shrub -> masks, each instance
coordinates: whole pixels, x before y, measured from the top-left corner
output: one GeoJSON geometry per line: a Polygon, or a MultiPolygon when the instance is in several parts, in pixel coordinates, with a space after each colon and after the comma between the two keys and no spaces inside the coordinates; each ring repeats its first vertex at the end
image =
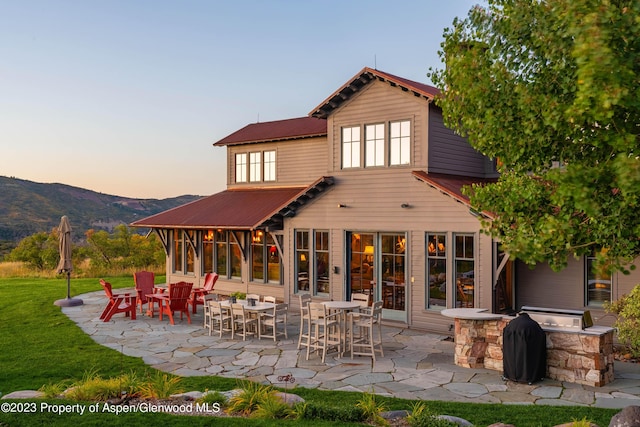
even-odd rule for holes
{"type": "Polygon", "coordinates": [[[149,377],[148,381],[139,388],[139,393],[142,398],[158,398],[160,399],[167,398],[174,394],[182,393],[184,391],[180,388],[179,384],[181,380],[180,377],[176,377],[157,371],[154,375],[149,377]]]}
{"type": "MultiPolygon", "coordinates": [[[[95,370],[89,370],[83,374],[83,378],[79,382],[75,383],[65,392],[65,397],[73,400],[86,401],[104,401],[113,398],[121,397],[125,394],[135,394],[140,384],[135,373],[125,374],[118,377],[105,379],[98,375],[95,370]]],[[[55,388],[50,389],[52,392],[55,388]]]]}
{"type": "Polygon", "coordinates": [[[380,413],[386,410],[385,405],[376,401],[376,395],[372,393],[363,393],[363,398],[356,403],[356,407],[360,408],[366,420],[380,426],[388,425],[388,423],[385,419],[380,416],[380,413]]]}
{"type": "Polygon", "coordinates": [[[251,417],[265,419],[278,419],[289,418],[293,416],[293,412],[291,408],[276,395],[272,392],[270,392],[260,401],[256,409],[252,412],[251,417]]]}
{"type": "Polygon", "coordinates": [[[440,418],[429,410],[424,402],[415,402],[412,407],[411,414],[407,417],[407,421],[411,427],[455,427],[457,424],[451,422],[440,418]]]}
{"type": "Polygon", "coordinates": [[[614,302],[605,304],[605,309],[618,315],[618,318],[614,325],[617,329],[619,340],[629,346],[630,351],[633,357],[640,357],[640,285],[636,285],[628,295],[624,295],[618,300],[614,302]]]}
{"type": "Polygon", "coordinates": [[[208,391],[203,394],[203,396],[196,401],[199,403],[210,403],[208,404],[218,403],[222,407],[226,406],[228,400],[226,396],[218,391],[212,392],[208,391]]]}
{"type": "Polygon", "coordinates": [[[255,411],[261,403],[267,399],[269,395],[273,393],[272,387],[249,381],[243,381],[240,386],[243,391],[229,399],[228,412],[231,413],[239,413],[244,415],[248,415],[255,411]]]}

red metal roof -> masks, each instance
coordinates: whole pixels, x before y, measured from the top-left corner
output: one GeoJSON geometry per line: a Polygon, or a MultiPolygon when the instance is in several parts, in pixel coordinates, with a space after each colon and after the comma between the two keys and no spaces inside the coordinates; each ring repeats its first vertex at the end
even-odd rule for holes
{"type": "Polygon", "coordinates": [[[326,120],[312,117],[300,117],[291,119],[250,124],[222,139],[214,144],[216,146],[222,146],[239,144],[275,141],[299,138],[323,136],[327,136],[327,125],[326,120]]]}
{"type": "Polygon", "coordinates": [[[323,177],[307,187],[265,188],[230,189],[134,222],[130,225],[137,227],[162,228],[186,228],[193,229],[212,228],[243,229],[247,230],[263,227],[277,216],[277,220],[281,221],[283,215],[295,214],[295,207],[302,205],[316,193],[321,192],[327,187],[333,184],[333,177],[323,177]]]}
{"type": "MultiPolygon", "coordinates": [[[[469,198],[462,193],[462,188],[474,184],[485,184],[497,182],[497,179],[491,178],[483,178],[463,176],[452,175],[437,173],[428,173],[424,171],[412,171],[412,175],[419,180],[424,182],[436,189],[471,207],[469,198]]],[[[492,216],[494,215],[488,212],[482,212],[487,216],[492,216]]]]}
{"type": "Polygon", "coordinates": [[[403,78],[378,70],[366,67],[357,74],[315,108],[309,115],[314,117],[325,118],[336,108],[337,108],[345,102],[353,95],[374,80],[378,80],[389,83],[391,85],[412,93],[416,96],[422,97],[428,100],[432,100],[440,91],[435,87],[422,83],[403,78]]]}

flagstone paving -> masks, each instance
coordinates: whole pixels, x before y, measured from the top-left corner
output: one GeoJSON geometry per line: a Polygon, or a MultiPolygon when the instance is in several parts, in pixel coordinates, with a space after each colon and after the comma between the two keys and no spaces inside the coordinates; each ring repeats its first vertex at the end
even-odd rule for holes
{"type": "Polygon", "coordinates": [[[378,357],[373,365],[370,357],[341,357],[335,353],[328,353],[324,364],[316,353],[306,360],[306,351],[297,349],[299,318],[294,312],[288,319],[288,338],[275,341],[265,339],[231,340],[230,335],[210,336],[202,324],[202,309],[192,317],[192,324],[176,316],[175,325],[170,325],[166,316],[162,321],[139,314],[136,320],[131,320],[123,315],[115,315],[110,322],[102,322],[99,317],[105,304],[105,297],[101,291],[78,296],[84,301],[84,305],[75,307],[63,307],[62,311],[98,343],[133,357],[140,357],[150,367],[182,376],[197,376],[212,375],[246,379],[283,386],[283,376],[291,375],[298,386],[330,390],[367,391],[401,398],[486,403],[564,405],[621,408],[632,405],[640,405],[640,365],[615,362],[615,382],[597,388],[547,379],[534,385],[520,384],[503,380],[500,372],[483,369],[466,369],[453,364],[454,344],[449,337],[416,330],[383,326],[384,357],[378,357]]]}

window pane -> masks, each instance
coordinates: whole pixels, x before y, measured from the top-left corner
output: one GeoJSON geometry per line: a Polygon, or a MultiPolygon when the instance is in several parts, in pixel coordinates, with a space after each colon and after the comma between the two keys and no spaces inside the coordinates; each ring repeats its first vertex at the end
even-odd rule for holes
{"type": "Polygon", "coordinates": [[[214,271],[214,259],[213,261],[214,253],[214,234],[213,230],[208,230],[203,232],[203,240],[202,261],[203,273],[209,273],[214,271]]]}
{"type": "Polygon", "coordinates": [[[173,237],[174,235],[174,272],[184,272],[183,265],[183,247],[182,230],[174,230],[173,237]]]}
{"type": "Polygon", "coordinates": [[[265,269],[263,252],[264,254],[264,233],[260,230],[259,230],[252,233],[252,242],[251,246],[252,250],[252,279],[256,281],[264,282],[264,269],[265,269]]]}
{"type": "Polygon", "coordinates": [[[429,234],[427,238],[428,278],[428,284],[429,288],[427,293],[428,297],[427,304],[427,308],[446,308],[447,282],[446,241],[446,236],[439,234],[429,234]]]}
{"type": "Polygon", "coordinates": [[[261,181],[261,152],[255,153],[250,153],[250,163],[249,178],[250,182],[256,182],[261,181]]]}
{"type": "Polygon", "coordinates": [[[310,258],[309,247],[309,231],[303,230],[298,230],[296,233],[296,266],[297,288],[297,292],[310,292],[310,275],[309,262],[310,258]]]}
{"type": "Polygon", "coordinates": [[[382,289],[383,307],[388,309],[401,310],[405,310],[405,252],[406,238],[404,234],[394,234],[390,235],[381,235],[382,267],[382,289]]]}
{"type": "Polygon", "coordinates": [[[228,278],[228,268],[227,264],[228,254],[228,246],[227,244],[228,236],[227,232],[221,230],[215,231],[216,251],[216,265],[215,263],[216,272],[222,277],[228,278]]]}
{"type": "Polygon", "coordinates": [[[316,260],[315,281],[315,287],[316,293],[329,293],[329,233],[326,231],[317,231],[315,234],[315,246],[316,250],[315,255],[316,260]]]}
{"type": "Polygon", "coordinates": [[[358,127],[342,128],[342,168],[349,168],[360,167],[360,128],[358,127]]]}
{"type": "Polygon", "coordinates": [[[365,147],[365,166],[369,167],[374,166],[384,166],[384,124],[377,124],[375,125],[367,125],[365,129],[366,140],[365,147]]]}
{"type": "Polygon", "coordinates": [[[390,124],[390,165],[402,165],[410,163],[410,121],[404,121],[400,122],[394,122],[390,124]]]}
{"type": "Polygon", "coordinates": [[[456,307],[474,307],[475,279],[475,261],[473,257],[474,236],[466,235],[456,235],[455,240],[455,252],[456,256],[454,264],[455,268],[456,292],[456,307]]]}
{"type": "Polygon", "coordinates": [[[241,279],[241,270],[242,260],[241,251],[239,246],[232,238],[229,243],[230,253],[230,257],[231,277],[235,279],[241,279]]]}
{"type": "Polygon", "coordinates": [[[267,281],[270,283],[282,284],[280,277],[281,267],[281,263],[280,256],[278,251],[274,240],[271,234],[266,234],[266,242],[267,260],[268,258],[267,267],[267,281]]]}
{"type": "Polygon", "coordinates": [[[274,151],[266,151],[264,154],[264,181],[276,181],[276,158],[275,160],[276,152],[274,151]]]}
{"type": "Polygon", "coordinates": [[[246,152],[241,154],[236,154],[236,182],[240,183],[241,182],[247,182],[247,156],[246,152]]]}
{"type": "Polygon", "coordinates": [[[596,259],[595,255],[586,257],[586,275],[587,279],[586,288],[586,305],[591,306],[602,307],[605,302],[611,301],[611,276],[604,267],[597,268],[596,263],[596,259]]]}

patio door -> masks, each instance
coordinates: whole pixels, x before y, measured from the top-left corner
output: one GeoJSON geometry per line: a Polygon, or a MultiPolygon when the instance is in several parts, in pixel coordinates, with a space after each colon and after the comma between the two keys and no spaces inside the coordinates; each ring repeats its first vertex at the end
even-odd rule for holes
{"type": "Polygon", "coordinates": [[[372,301],[383,300],[383,318],[406,321],[406,305],[408,287],[406,280],[407,261],[406,252],[406,233],[369,233],[347,232],[347,249],[346,253],[347,269],[347,281],[346,298],[350,299],[352,293],[362,293],[370,295],[372,301]]]}

